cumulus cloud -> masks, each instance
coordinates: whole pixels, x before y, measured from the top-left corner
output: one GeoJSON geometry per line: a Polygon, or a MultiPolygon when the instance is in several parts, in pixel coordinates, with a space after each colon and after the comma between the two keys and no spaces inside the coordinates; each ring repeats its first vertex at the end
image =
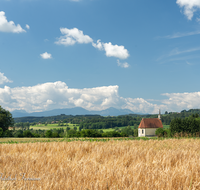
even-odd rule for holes
{"type": "Polygon", "coordinates": [[[5,15],[5,12],[1,11],[0,12],[0,31],[3,32],[8,32],[17,33],[26,32],[19,24],[15,25],[16,24],[12,21],[7,21],[7,19],[5,15]]]}
{"type": "Polygon", "coordinates": [[[195,11],[200,8],[200,0],[177,0],[176,3],[182,8],[183,6],[184,10],[184,14],[187,16],[188,20],[192,20],[193,16],[195,11]]]}
{"type": "Polygon", "coordinates": [[[183,93],[166,93],[162,95],[169,97],[168,98],[168,99],[162,101],[162,103],[166,105],[169,109],[170,110],[181,110],[186,109],[199,108],[200,106],[200,92],[194,92],[190,93],[187,92],[183,93]]]}
{"type": "Polygon", "coordinates": [[[158,113],[159,108],[160,109],[163,110],[168,110],[166,106],[164,105],[159,105],[151,103],[147,101],[142,98],[125,98],[125,104],[121,107],[124,109],[129,109],[134,112],[137,113],[158,113]]]}
{"type": "Polygon", "coordinates": [[[60,32],[64,35],[57,39],[59,40],[54,43],[61,45],[61,44],[66,46],[70,45],[74,45],[75,43],[79,43],[81,44],[86,43],[84,44],[91,43],[93,42],[92,37],[91,39],[88,35],[84,35],[82,31],[76,28],[71,29],[65,28],[60,28],[60,32]]]}
{"type": "Polygon", "coordinates": [[[18,109],[24,109],[29,112],[46,110],[49,109],[63,108],[82,107],[89,110],[97,110],[106,109],[106,108],[116,106],[119,100],[118,91],[118,86],[106,86],[93,88],[75,89],[69,88],[64,82],[58,81],[53,83],[49,83],[39,84],[35,86],[10,88],[11,87],[5,86],[4,88],[0,88],[0,104],[7,109],[11,110],[18,109]]]}
{"type": "Polygon", "coordinates": [[[51,59],[52,57],[53,56],[49,53],[45,52],[45,53],[39,55],[44,59],[51,59]]]}
{"type": "Polygon", "coordinates": [[[93,47],[94,47],[100,50],[104,50],[104,45],[101,41],[100,39],[96,41],[98,42],[96,43],[92,42],[93,47]]]}
{"type": "MultiPolygon", "coordinates": [[[[96,43],[95,43],[91,37],[87,35],[84,35],[82,31],[76,28],[71,29],[65,28],[60,28],[60,30],[63,35],[64,36],[59,37],[57,41],[55,43],[59,45],[63,45],[68,46],[73,45],[77,43],[82,44],[86,44],[91,43],[93,47],[97,48],[99,50],[104,50],[106,54],[107,57],[115,57],[121,59],[126,59],[129,57],[129,53],[128,51],[124,46],[114,45],[111,42],[107,43],[101,42],[100,38],[96,43]]],[[[129,65],[125,64],[126,67],[129,65]]]]}
{"type": "Polygon", "coordinates": [[[158,113],[159,109],[167,111],[180,111],[184,109],[200,108],[200,92],[186,93],[166,93],[161,95],[168,97],[163,100],[156,101],[156,104],[151,102],[155,100],[146,100],[142,98],[126,98],[120,97],[118,93],[119,89],[119,86],[106,86],[91,88],[78,89],[70,88],[64,82],[58,81],[53,83],[50,82],[27,87],[19,87],[11,88],[7,86],[0,88],[0,105],[5,108],[11,111],[17,109],[26,110],[27,112],[31,112],[49,110],[61,108],[67,108],[80,107],[84,108],[88,110],[102,110],[106,109],[110,107],[114,107],[120,109],[129,109],[136,113],[158,113]]]}
{"type": "Polygon", "coordinates": [[[122,67],[123,68],[128,68],[130,65],[126,62],[122,63],[118,60],[117,59],[118,66],[122,67]]]}
{"type": "Polygon", "coordinates": [[[0,71],[0,84],[8,83],[12,83],[12,81],[7,78],[4,74],[5,73],[1,73],[0,71]]]}
{"type": "Polygon", "coordinates": [[[112,43],[110,42],[108,43],[104,43],[104,48],[106,52],[106,56],[110,57],[114,56],[112,57],[116,57],[122,59],[127,59],[129,56],[128,50],[123,47],[125,46],[112,45],[112,43]]]}
{"type": "Polygon", "coordinates": [[[104,43],[100,41],[102,40],[97,40],[97,43],[92,42],[93,47],[94,47],[100,50],[104,50],[106,52],[106,56],[109,57],[114,57],[122,59],[127,59],[129,57],[129,53],[127,49],[124,48],[124,46],[114,45],[110,42],[108,43],[104,43]]]}

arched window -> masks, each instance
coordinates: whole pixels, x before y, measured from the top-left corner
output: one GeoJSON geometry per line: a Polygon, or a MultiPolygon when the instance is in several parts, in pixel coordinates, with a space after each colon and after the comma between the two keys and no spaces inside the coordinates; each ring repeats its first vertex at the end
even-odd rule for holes
{"type": "Polygon", "coordinates": [[[144,130],[142,128],[142,134],[144,134],[144,130]]]}

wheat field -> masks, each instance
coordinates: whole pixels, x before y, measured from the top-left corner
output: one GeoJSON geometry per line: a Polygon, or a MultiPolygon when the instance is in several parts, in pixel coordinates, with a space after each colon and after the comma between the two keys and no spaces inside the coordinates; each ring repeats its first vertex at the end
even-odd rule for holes
{"type": "Polygon", "coordinates": [[[70,190],[74,189],[81,190],[113,190],[117,189],[124,190],[128,189],[147,190],[153,190],[157,189],[170,190],[200,189],[200,139],[169,139],[167,140],[150,140],[146,141],[142,140],[124,141],[94,142],[79,141],[69,142],[30,143],[24,144],[4,144],[0,145],[0,189],[22,190],[23,189],[52,190],[70,190]]]}

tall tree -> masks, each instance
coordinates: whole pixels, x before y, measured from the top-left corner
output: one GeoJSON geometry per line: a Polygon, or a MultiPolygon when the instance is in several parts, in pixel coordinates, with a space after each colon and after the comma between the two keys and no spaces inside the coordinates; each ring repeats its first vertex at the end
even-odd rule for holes
{"type": "Polygon", "coordinates": [[[13,127],[14,123],[14,121],[12,117],[12,114],[8,111],[4,109],[0,106],[0,128],[4,129],[2,130],[4,131],[8,130],[9,127],[13,127]]]}

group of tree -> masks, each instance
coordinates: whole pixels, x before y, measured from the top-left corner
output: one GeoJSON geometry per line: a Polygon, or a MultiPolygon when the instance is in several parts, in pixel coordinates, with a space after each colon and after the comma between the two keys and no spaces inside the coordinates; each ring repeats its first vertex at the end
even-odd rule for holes
{"type": "MultiPolygon", "coordinates": [[[[30,129],[31,124],[36,124],[35,119],[37,117],[30,117],[22,118],[22,120],[18,119],[19,122],[14,124],[14,120],[11,113],[0,106],[0,136],[9,137],[13,136],[14,137],[65,137],[63,136],[72,137],[104,137],[131,136],[137,136],[137,128],[143,116],[144,117],[149,118],[153,117],[154,119],[157,115],[142,115],[133,114],[121,116],[113,117],[105,117],[97,115],[87,115],[73,116],[71,115],[67,116],[63,114],[59,116],[45,117],[39,117],[46,125],[47,121],[51,124],[52,119],[56,119],[60,118],[63,120],[58,122],[58,126],[65,126],[64,123],[80,124],[78,132],[76,128],[72,129],[68,127],[64,130],[63,128],[59,129],[54,129],[46,131],[44,130],[36,130],[30,129]],[[107,129],[113,127],[114,131],[107,132],[103,132],[103,129],[107,129]],[[20,128],[20,130],[9,130],[9,127],[13,127],[16,128],[20,128]],[[32,119],[33,123],[28,122],[32,119]],[[134,128],[129,127],[134,126],[134,128]],[[124,128],[119,128],[123,126],[124,128]],[[26,119],[29,118],[29,120],[26,119]],[[124,126],[129,126],[125,127],[124,126]]],[[[164,129],[158,129],[156,133],[159,135],[168,136],[172,136],[178,133],[187,133],[194,134],[200,132],[200,120],[199,116],[200,112],[200,109],[192,109],[188,111],[184,110],[179,113],[171,112],[165,112],[161,117],[163,124],[170,124],[170,128],[168,130],[164,129]]]]}
{"type": "Polygon", "coordinates": [[[166,125],[170,125],[171,121],[175,119],[175,118],[184,119],[193,115],[197,115],[196,114],[200,115],[200,109],[191,109],[187,111],[186,110],[182,110],[180,113],[176,112],[169,112],[165,111],[165,114],[162,115],[161,118],[163,124],[166,125]]]}
{"type": "Polygon", "coordinates": [[[17,138],[28,137],[40,138],[38,137],[46,138],[44,137],[51,138],[61,138],[66,137],[66,131],[62,128],[59,129],[57,128],[49,130],[32,130],[34,129],[26,130],[21,130],[23,129],[15,130],[9,130],[3,131],[0,127],[0,137],[13,137],[17,138]]]}
{"type": "Polygon", "coordinates": [[[170,130],[172,135],[174,135],[176,133],[181,133],[179,132],[187,133],[196,134],[194,133],[200,132],[200,119],[198,114],[194,114],[189,117],[182,119],[180,118],[176,118],[171,121],[170,126],[170,130]]]}
{"type": "Polygon", "coordinates": [[[104,132],[103,130],[91,129],[82,129],[81,131],[77,131],[73,129],[68,130],[67,133],[67,137],[98,137],[128,137],[132,136],[133,137],[137,137],[138,135],[138,131],[137,129],[133,129],[129,126],[122,129],[118,129],[116,128],[115,130],[111,131],[104,132]]]}
{"type": "MultiPolygon", "coordinates": [[[[75,115],[77,116],[69,115],[62,114],[57,116],[43,117],[28,117],[14,118],[15,123],[17,123],[24,122],[22,123],[29,122],[31,126],[32,125],[36,125],[38,123],[46,124],[50,124],[53,121],[57,121],[58,125],[62,126],[66,125],[66,123],[76,124],[80,124],[82,129],[102,129],[119,127],[126,126],[131,125],[129,126],[139,125],[140,122],[142,118],[155,118],[159,115],[155,114],[148,114],[144,115],[138,114],[133,114],[118,116],[112,116],[105,117],[98,115],[75,115]]],[[[172,120],[176,118],[180,118],[183,119],[193,114],[200,114],[200,109],[191,109],[187,111],[185,110],[184,110],[179,113],[177,112],[169,112],[165,111],[165,113],[161,115],[161,119],[163,124],[165,125],[169,125],[172,120]]]]}
{"type": "Polygon", "coordinates": [[[9,129],[10,126],[11,128],[14,124],[14,121],[12,117],[12,115],[9,111],[4,109],[0,106],[0,128],[1,128],[3,132],[9,129]]]}
{"type": "Polygon", "coordinates": [[[169,129],[166,129],[160,128],[156,130],[156,135],[161,136],[173,137],[176,136],[184,136],[184,134],[187,136],[200,136],[200,119],[198,114],[196,113],[197,114],[193,114],[188,117],[182,119],[180,118],[175,118],[170,122],[170,126],[169,129]]]}
{"type": "Polygon", "coordinates": [[[59,128],[61,129],[56,128],[49,130],[33,130],[32,128],[29,130],[21,130],[23,129],[15,130],[9,130],[3,131],[0,127],[0,137],[14,137],[18,138],[27,137],[36,137],[34,138],[40,137],[45,138],[43,137],[52,138],[57,138],[70,137],[68,138],[75,137],[128,137],[132,136],[137,137],[138,135],[138,131],[137,129],[133,129],[129,126],[122,129],[120,129],[116,128],[115,130],[111,131],[104,132],[103,130],[91,129],[84,129],[80,131],[79,132],[75,126],[74,129],[69,128],[63,129],[65,128],[59,128]]]}

